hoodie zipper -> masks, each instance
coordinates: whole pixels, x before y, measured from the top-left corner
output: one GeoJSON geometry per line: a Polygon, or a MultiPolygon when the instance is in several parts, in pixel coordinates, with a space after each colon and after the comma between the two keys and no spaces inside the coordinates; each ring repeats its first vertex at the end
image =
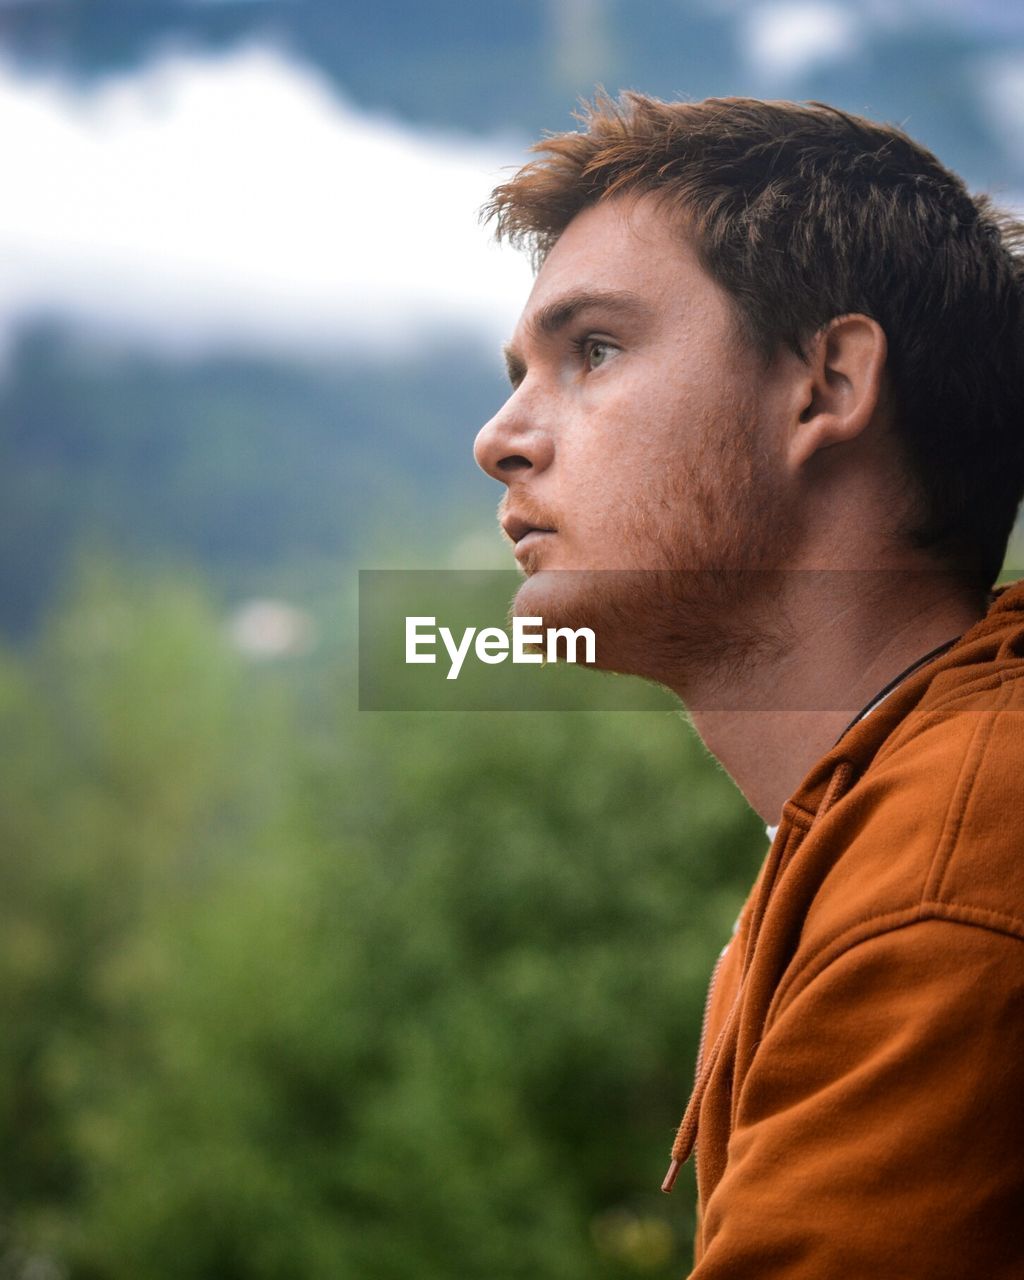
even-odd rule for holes
{"type": "MultiPolygon", "coordinates": [[[[759,906],[752,914],[743,969],[733,1001],[705,1064],[707,1022],[720,967],[732,941],[723,949],[713,970],[706,999],[699,1046],[695,1083],[674,1143],[671,1162],[661,1188],[666,1194],[672,1190],[679,1170],[692,1154],[696,1141],[698,1118],[703,1099],[724,1043],[732,1035],[746,986],[747,971],[759,936],[768,900],[792,855],[787,847],[792,845],[788,836],[763,884],[759,906]]],[[[807,834],[848,788],[853,776],[853,766],[847,761],[841,761],[835,768],[807,834]]],[[[779,831],[776,827],[776,836],[769,851],[769,861],[773,858],[779,831]]]]}

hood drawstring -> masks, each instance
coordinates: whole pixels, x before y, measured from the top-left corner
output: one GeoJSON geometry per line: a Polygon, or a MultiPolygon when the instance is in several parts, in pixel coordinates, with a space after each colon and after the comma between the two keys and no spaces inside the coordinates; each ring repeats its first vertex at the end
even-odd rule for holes
{"type": "MultiPolygon", "coordinates": [[[[679,1171],[692,1152],[696,1142],[699,1112],[711,1077],[727,1039],[731,1039],[740,1003],[741,985],[730,1009],[726,1020],[705,1061],[701,1061],[702,1055],[698,1053],[698,1066],[694,1086],[672,1147],[672,1159],[660,1190],[667,1194],[671,1192],[679,1171]]],[[[714,973],[709,986],[708,1005],[714,989],[714,973]]]]}
{"type": "MultiPolygon", "coordinates": [[[[751,912],[750,927],[737,991],[720,1032],[705,1059],[703,1049],[704,1027],[701,1036],[694,1085],[671,1150],[671,1162],[661,1187],[666,1194],[670,1193],[681,1168],[691,1156],[696,1143],[700,1109],[716,1066],[727,1049],[734,1050],[746,980],[769,900],[775,885],[802,841],[793,842],[793,826],[779,849],[774,841],[766,863],[760,890],[751,912]]],[[[809,834],[815,824],[832,806],[849,784],[853,774],[853,766],[847,761],[841,761],[833,772],[820,805],[805,834],[809,834]]],[[[710,979],[705,1009],[705,1025],[712,1001],[718,970],[726,953],[724,949],[710,979]]]]}

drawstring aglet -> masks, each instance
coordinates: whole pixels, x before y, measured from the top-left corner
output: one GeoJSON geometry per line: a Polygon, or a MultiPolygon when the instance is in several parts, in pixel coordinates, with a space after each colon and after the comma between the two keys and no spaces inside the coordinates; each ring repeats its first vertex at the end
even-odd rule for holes
{"type": "Polygon", "coordinates": [[[669,1166],[668,1170],[661,1186],[662,1193],[668,1194],[671,1193],[679,1171],[683,1162],[676,1158],[673,1158],[669,1166]]]}

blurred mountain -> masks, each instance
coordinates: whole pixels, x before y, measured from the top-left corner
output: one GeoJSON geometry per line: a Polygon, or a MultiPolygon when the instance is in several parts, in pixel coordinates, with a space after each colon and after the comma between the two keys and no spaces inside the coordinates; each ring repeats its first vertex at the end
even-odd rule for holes
{"type": "Polygon", "coordinates": [[[458,349],[442,347],[396,365],[383,362],[347,366],[222,357],[178,364],[140,355],[99,354],[60,330],[37,328],[23,334],[0,390],[0,631],[23,636],[44,611],[80,545],[89,544],[142,564],[201,565],[224,597],[281,590],[316,593],[337,588],[341,564],[438,565],[453,541],[470,530],[492,529],[498,489],[476,470],[470,451],[475,433],[501,400],[501,377],[493,366],[458,349]]]}

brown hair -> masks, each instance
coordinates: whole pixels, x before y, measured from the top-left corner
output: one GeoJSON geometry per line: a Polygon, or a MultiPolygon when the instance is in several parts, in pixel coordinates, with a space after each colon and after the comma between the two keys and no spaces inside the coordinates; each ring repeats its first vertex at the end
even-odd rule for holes
{"type": "Polygon", "coordinates": [[[808,340],[836,315],[864,313],[882,325],[888,340],[887,372],[896,409],[894,426],[916,497],[914,515],[902,532],[912,546],[929,551],[974,587],[987,589],[998,576],[1024,486],[1024,227],[982,196],[971,197],[962,180],[901,131],[820,103],[801,104],[734,98],[669,103],[628,92],[617,103],[602,93],[580,114],[581,130],[546,137],[532,148],[539,156],[493,192],[483,214],[496,219],[497,235],[531,251],[538,266],[577,212],[617,193],[654,193],[684,216],[706,271],[732,296],[747,336],[769,359],[783,344],[802,354],[808,340]]]}

